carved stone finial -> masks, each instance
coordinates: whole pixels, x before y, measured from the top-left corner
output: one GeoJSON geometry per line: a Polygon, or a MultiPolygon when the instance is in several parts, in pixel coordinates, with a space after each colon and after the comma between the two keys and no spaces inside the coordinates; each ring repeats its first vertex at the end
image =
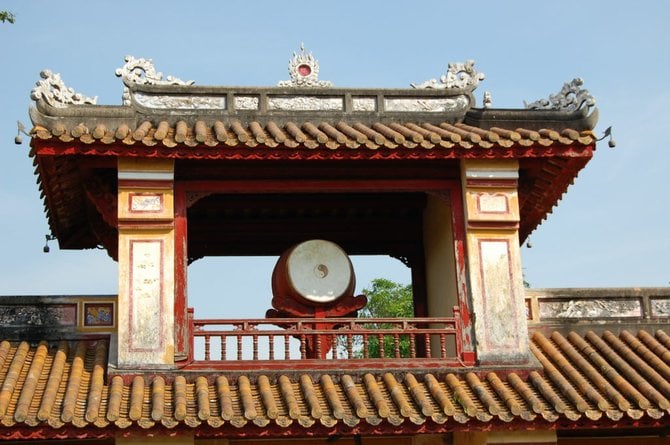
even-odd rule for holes
{"type": "Polygon", "coordinates": [[[97,100],[97,96],[91,98],[75,92],[72,88],[66,86],[58,73],[54,73],[49,70],[44,70],[39,73],[42,80],[37,81],[35,86],[31,92],[31,98],[36,101],[41,99],[53,107],[62,108],[70,104],[96,104],[97,100]]]}
{"type": "Polygon", "coordinates": [[[300,46],[300,53],[293,52],[293,56],[289,61],[288,71],[291,78],[290,80],[280,81],[277,85],[281,87],[331,87],[333,82],[318,80],[319,66],[318,62],[311,53],[306,52],[303,42],[300,46]]]}
{"type": "Polygon", "coordinates": [[[126,63],[115,71],[116,77],[121,77],[127,88],[124,88],[123,101],[124,105],[130,105],[130,96],[127,86],[134,84],[157,85],[190,85],[195,84],[193,80],[185,81],[172,76],[167,76],[164,80],[162,72],[157,72],[151,59],[136,58],[128,54],[124,59],[126,63]]]}
{"type": "Polygon", "coordinates": [[[585,105],[589,107],[595,106],[595,98],[590,94],[588,90],[582,88],[583,82],[582,78],[574,78],[571,82],[565,83],[560,91],[556,94],[549,95],[549,99],[541,99],[531,103],[524,102],[524,106],[528,109],[552,110],[575,111],[580,109],[585,105]]]}
{"type": "Polygon", "coordinates": [[[413,88],[422,89],[465,89],[474,90],[477,86],[479,82],[485,78],[484,74],[476,71],[474,67],[475,62],[471,59],[463,63],[449,63],[447,73],[441,76],[439,80],[435,79],[430,79],[419,84],[410,83],[413,88]]]}
{"type": "Polygon", "coordinates": [[[483,97],[483,107],[486,108],[491,108],[492,104],[492,97],[490,92],[489,91],[485,91],[483,97]]]}

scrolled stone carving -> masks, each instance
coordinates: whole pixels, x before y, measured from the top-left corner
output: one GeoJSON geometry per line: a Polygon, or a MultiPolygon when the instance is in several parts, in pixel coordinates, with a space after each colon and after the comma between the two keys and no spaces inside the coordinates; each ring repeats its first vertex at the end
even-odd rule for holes
{"type": "Polygon", "coordinates": [[[31,98],[36,101],[43,100],[53,107],[62,108],[70,104],[96,104],[97,100],[97,96],[93,97],[88,97],[76,92],[71,88],[66,86],[58,73],[54,73],[49,70],[44,70],[39,73],[42,80],[37,81],[35,86],[31,92],[31,98]]]}
{"type": "Polygon", "coordinates": [[[410,86],[417,89],[465,89],[474,90],[482,79],[483,80],[485,77],[484,73],[477,72],[474,67],[474,60],[469,60],[465,62],[449,63],[446,74],[442,75],[439,80],[433,78],[418,84],[411,83],[410,86]]]}
{"type": "Polygon", "coordinates": [[[591,107],[595,105],[596,101],[589,91],[583,88],[583,80],[580,78],[575,78],[570,82],[566,82],[558,93],[550,95],[548,99],[542,99],[529,103],[524,102],[524,106],[528,109],[549,110],[576,111],[580,109],[584,106],[591,107]]]}
{"type": "Polygon", "coordinates": [[[314,57],[311,52],[307,53],[302,42],[300,48],[300,53],[293,52],[293,56],[289,61],[288,71],[291,78],[292,79],[278,82],[277,86],[282,87],[333,87],[332,82],[328,81],[322,81],[318,79],[319,67],[319,63],[314,57]]]}
{"type": "Polygon", "coordinates": [[[115,71],[116,77],[121,77],[125,85],[123,97],[123,105],[130,105],[130,95],[127,86],[134,84],[159,85],[190,85],[195,84],[193,80],[185,81],[172,76],[168,76],[163,80],[163,73],[157,72],[151,59],[137,58],[128,54],[124,59],[126,63],[115,71]]]}
{"type": "Polygon", "coordinates": [[[638,300],[634,299],[622,299],[618,300],[602,299],[571,299],[566,301],[544,301],[540,302],[540,317],[543,319],[579,319],[602,318],[621,318],[636,317],[638,318],[642,316],[642,309],[638,300]]]}

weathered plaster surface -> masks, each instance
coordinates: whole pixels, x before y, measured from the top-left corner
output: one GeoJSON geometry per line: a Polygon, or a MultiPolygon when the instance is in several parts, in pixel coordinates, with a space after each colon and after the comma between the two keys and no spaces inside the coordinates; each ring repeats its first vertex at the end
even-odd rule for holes
{"type": "Polygon", "coordinates": [[[527,362],[530,358],[528,344],[526,309],[523,291],[518,233],[519,213],[517,188],[518,164],[514,161],[469,161],[462,164],[462,179],[465,208],[468,269],[475,330],[477,357],[481,363],[498,364],[527,362]]]}

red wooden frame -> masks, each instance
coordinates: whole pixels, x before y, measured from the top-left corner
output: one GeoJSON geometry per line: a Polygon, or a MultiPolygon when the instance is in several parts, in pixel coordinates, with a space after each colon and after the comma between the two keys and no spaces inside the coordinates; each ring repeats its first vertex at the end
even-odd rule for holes
{"type": "MultiPolygon", "coordinates": [[[[475,360],[474,346],[472,342],[472,331],[469,300],[467,291],[465,251],[465,231],[461,184],[457,179],[373,179],[369,180],[357,179],[328,180],[308,179],[282,180],[264,179],[238,180],[175,181],[175,246],[187,247],[187,221],[188,193],[196,193],[206,195],[212,193],[239,193],[244,194],[267,193],[309,193],[376,192],[380,193],[411,192],[431,193],[448,202],[452,209],[452,218],[458,306],[462,322],[461,341],[463,348],[463,360],[473,364],[475,360]]],[[[182,359],[187,355],[187,341],[185,333],[188,322],[187,310],[188,304],[187,297],[186,262],[187,254],[184,249],[184,254],[175,252],[175,316],[176,348],[177,356],[182,359]]]]}

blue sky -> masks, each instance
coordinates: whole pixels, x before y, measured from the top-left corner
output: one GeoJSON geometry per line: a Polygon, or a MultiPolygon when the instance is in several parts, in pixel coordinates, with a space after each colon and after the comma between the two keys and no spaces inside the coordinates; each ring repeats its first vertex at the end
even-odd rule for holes
{"type": "MultiPolygon", "coordinates": [[[[17,119],[29,126],[30,91],[44,67],[61,74],[65,83],[87,96],[97,95],[99,104],[121,104],[122,83],[114,74],[126,54],[153,59],[158,70],[203,85],[271,85],[288,78],[287,61],[302,42],[320,60],[320,78],[343,87],[406,87],[410,83],[441,76],[449,62],[473,59],[486,77],[475,93],[479,101],[484,91],[491,91],[494,107],[515,107],[559,91],[564,82],[580,76],[596,99],[600,112],[599,133],[611,124],[618,147],[612,150],[600,142],[595,156],[548,219],[531,235],[532,249],[522,249],[525,277],[535,287],[667,286],[670,281],[670,199],[668,131],[670,124],[670,26],[670,3],[662,1],[637,2],[585,1],[540,2],[536,1],[477,2],[431,1],[400,2],[380,1],[295,2],[245,1],[210,2],[134,1],[0,1],[0,8],[16,13],[17,23],[0,25],[0,89],[0,247],[0,295],[116,293],[116,264],[102,252],[60,251],[53,242],[50,254],[41,253],[47,226],[26,143],[14,146],[17,119]]],[[[269,301],[269,277],[275,258],[197,263],[190,269],[190,300],[222,314],[220,295],[233,296],[230,301],[244,301],[234,314],[263,315],[269,301]]],[[[408,282],[410,273],[396,260],[375,260],[356,259],[359,288],[377,276],[408,282]]]]}

